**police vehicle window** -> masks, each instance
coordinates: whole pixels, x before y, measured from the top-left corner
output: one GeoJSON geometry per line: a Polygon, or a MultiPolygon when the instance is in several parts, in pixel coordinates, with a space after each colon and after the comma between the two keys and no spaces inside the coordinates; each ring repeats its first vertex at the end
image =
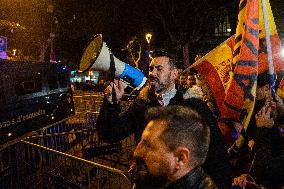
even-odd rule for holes
{"type": "Polygon", "coordinates": [[[57,89],[58,88],[58,84],[56,75],[49,75],[48,80],[49,89],[52,90],[57,89]]]}
{"type": "Polygon", "coordinates": [[[35,93],[37,92],[41,92],[42,90],[42,80],[41,75],[37,74],[33,74],[35,75],[25,75],[27,76],[20,75],[16,78],[15,85],[15,91],[18,96],[35,93]]]}
{"type": "Polygon", "coordinates": [[[67,78],[68,78],[66,73],[59,73],[58,75],[59,87],[62,88],[66,88],[68,84],[68,82],[67,78]]]}

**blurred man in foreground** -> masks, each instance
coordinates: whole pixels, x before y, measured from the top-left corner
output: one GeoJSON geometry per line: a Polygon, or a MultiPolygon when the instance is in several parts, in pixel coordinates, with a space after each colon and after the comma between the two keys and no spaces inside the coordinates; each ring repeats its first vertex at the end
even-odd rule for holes
{"type": "Polygon", "coordinates": [[[145,188],[177,188],[181,189],[186,188],[198,189],[217,188],[211,178],[205,173],[201,167],[205,160],[209,146],[210,134],[210,130],[201,117],[192,109],[180,106],[169,106],[167,107],[153,108],[149,109],[146,115],[147,120],[149,121],[142,135],[142,137],[134,153],[135,164],[131,168],[132,177],[138,189],[145,188]]]}

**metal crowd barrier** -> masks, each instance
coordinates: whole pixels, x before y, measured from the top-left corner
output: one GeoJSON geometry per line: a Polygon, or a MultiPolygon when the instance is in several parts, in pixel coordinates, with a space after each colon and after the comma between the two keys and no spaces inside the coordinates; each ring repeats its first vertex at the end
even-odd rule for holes
{"type": "Polygon", "coordinates": [[[84,188],[113,189],[119,188],[128,189],[132,188],[132,185],[127,176],[123,171],[96,163],[49,148],[23,140],[15,145],[9,147],[0,153],[1,161],[0,168],[1,172],[0,179],[0,188],[10,189],[17,188],[35,188],[39,189],[44,188],[62,188],[75,189],[84,188]]]}
{"type": "Polygon", "coordinates": [[[81,113],[83,113],[87,111],[97,112],[98,113],[103,100],[103,94],[102,92],[98,93],[87,92],[83,91],[76,91],[73,96],[73,98],[76,114],[81,113]]]}
{"type": "MultiPolygon", "coordinates": [[[[40,135],[28,139],[29,141],[54,149],[68,153],[79,157],[88,159],[96,162],[123,170],[127,170],[129,166],[131,157],[136,144],[133,135],[118,143],[112,144],[108,144],[101,141],[97,135],[95,126],[96,118],[99,112],[103,99],[103,93],[93,93],[81,91],[77,91],[73,97],[75,104],[76,115],[61,123],[56,124],[51,127],[44,128],[40,131],[40,135]],[[77,107],[82,105],[82,101],[88,106],[84,106],[85,110],[77,107]]],[[[122,102],[123,110],[126,110],[132,102],[127,100],[126,102],[122,102]]]]}
{"type": "MultiPolygon", "coordinates": [[[[75,115],[71,117],[33,132],[32,135],[19,142],[0,151],[0,189],[21,188],[95,188],[132,188],[131,184],[124,173],[128,170],[133,151],[136,144],[133,135],[120,142],[112,144],[105,143],[99,139],[95,126],[96,119],[102,102],[102,94],[74,94],[75,109],[85,103],[84,107],[77,109],[75,115]]],[[[127,102],[125,108],[127,109],[127,102]]]]}
{"type": "MultiPolygon", "coordinates": [[[[27,138],[25,140],[42,146],[63,152],[72,155],[82,158],[90,160],[98,163],[120,169],[126,171],[129,167],[133,151],[136,145],[133,135],[117,143],[110,144],[102,142],[97,134],[93,120],[90,121],[86,120],[86,122],[75,123],[65,122],[59,122],[49,127],[43,128],[34,135],[27,138]]],[[[88,113],[86,119],[90,117],[88,113]]]]}

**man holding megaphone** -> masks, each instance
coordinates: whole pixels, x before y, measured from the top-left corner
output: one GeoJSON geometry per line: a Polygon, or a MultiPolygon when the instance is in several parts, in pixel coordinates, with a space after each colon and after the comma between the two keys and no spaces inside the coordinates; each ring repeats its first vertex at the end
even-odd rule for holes
{"type": "MultiPolygon", "coordinates": [[[[147,92],[144,90],[148,90],[155,93],[154,98],[155,96],[158,101],[158,103],[162,106],[166,106],[170,103],[170,99],[174,97],[176,93],[175,84],[175,79],[176,79],[178,75],[178,71],[173,63],[165,64],[163,63],[169,61],[169,58],[165,56],[162,57],[159,57],[155,59],[150,66],[150,71],[147,85],[144,88],[141,92],[147,92]]],[[[124,94],[124,90],[126,86],[124,82],[120,80],[116,80],[107,87],[105,91],[104,91],[108,101],[112,104],[112,90],[114,87],[116,94],[116,100],[120,102],[120,100],[124,94]]]]}
{"type": "Polygon", "coordinates": [[[227,151],[216,121],[206,103],[199,99],[193,98],[185,100],[183,98],[183,93],[175,88],[175,80],[178,76],[178,72],[175,60],[167,52],[157,51],[152,54],[152,60],[150,64],[150,68],[149,77],[146,84],[142,88],[134,101],[130,106],[127,111],[121,113],[120,101],[124,93],[125,86],[121,80],[115,80],[104,90],[105,96],[97,121],[96,127],[100,138],[106,142],[117,142],[135,133],[135,138],[138,144],[141,137],[141,135],[147,123],[144,116],[147,109],[158,106],[179,105],[189,106],[200,114],[206,121],[210,128],[211,133],[210,140],[210,144],[207,158],[203,167],[206,173],[209,174],[219,188],[230,188],[231,184],[230,172],[229,168],[227,151]]]}
{"type": "Polygon", "coordinates": [[[175,87],[175,80],[178,75],[178,71],[175,65],[175,62],[166,55],[159,55],[153,59],[150,65],[149,77],[147,82],[140,91],[138,96],[128,110],[119,116],[120,110],[119,102],[124,94],[125,85],[123,81],[119,80],[114,80],[105,90],[105,99],[101,108],[101,111],[98,117],[97,126],[101,139],[102,139],[108,142],[116,142],[125,138],[134,133],[136,141],[139,142],[142,133],[145,127],[146,123],[144,116],[145,111],[149,108],[155,106],[167,106],[170,102],[170,100],[174,98],[178,92],[175,87]],[[113,103],[113,90],[115,90],[116,100],[118,103],[113,103]]]}

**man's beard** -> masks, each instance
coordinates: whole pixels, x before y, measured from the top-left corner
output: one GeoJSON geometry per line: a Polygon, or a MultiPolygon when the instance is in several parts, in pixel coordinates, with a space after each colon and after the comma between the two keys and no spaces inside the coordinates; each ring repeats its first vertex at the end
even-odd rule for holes
{"type": "Polygon", "coordinates": [[[166,81],[162,82],[157,78],[152,76],[152,78],[150,75],[150,86],[153,91],[158,93],[168,88],[170,84],[170,78],[168,77],[166,81]],[[154,83],[151,83],[152,82],[154,83]]]}
{"type": "Polygon", "coordinates": [[[149,172],[149,171],[145,162],[141,159],[137,159],[135,163],[132,165],[130,170],[129,171],[131,175],[131,179],[135,184],[137,189],[154,189],[160,188],[166,185],[167,181],[168,181],[167,176],[155,176],[149,172]]]}

